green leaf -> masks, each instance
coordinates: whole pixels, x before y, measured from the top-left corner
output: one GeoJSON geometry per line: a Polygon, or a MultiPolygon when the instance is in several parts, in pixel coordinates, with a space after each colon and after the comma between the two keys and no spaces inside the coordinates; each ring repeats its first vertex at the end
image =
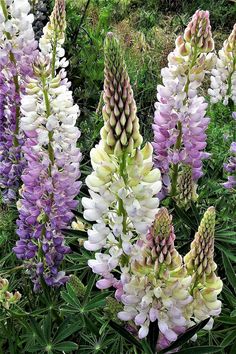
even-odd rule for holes
{"type": "Polygon", "coordinates": [[[222,256],[224,267],[226,272],[227,278],[229,282],[235,290],[236,288],[236,277],[235,272],[231,264],[231,263],[228,258],[224,252],[222,252],[222,256]]]}
{"type": "Polygon", "coordinates": [[[232,237],[216,236],[215,238],[217,241],[231,244],[236,244],[236,240],[235,235],[232,237]]]}
{"type": "Polygon", "coordinates": [[[222,350],[224,348],[217,346],[198,346],[196,347],[192,347],[178,351],[180,352],[177,353],[182,354],[201,354],[216,353],[222,350]]]}
{"type": "Polygon", "coordinates": [[[235,354],[236,340],[231,347],[231,348],[228,354],[235,354]]]}
{"type": "Polygon", "coordinates": [[[27,349],[27,352],[32,353],[38,353],[45,348],[43,345],[43,347],[39,345],[32,345],[31,347],[27,349]]]}
{"type": "Polygon", "coordinates": [[[219,249],[220,251],[224,252],[224,255],[225,253],[227,257],[233,261],[236,262],[236,256],[226,247],[218,243],[215,243],[215,247],[219,249]]]}
{"type": "Polygon", "coordinates": [[[97,301],[94,301],[94,298],[93,300],[84,306],[84,310],[87,311],[91,311],[93,309],[97,309],[101,307],[104,307],[106,303],[105,299],[101,299],[97,301]]]}
{"type": "Polygon", "coordinates": [[[221,347],[226,347],[230,345],[235,339],[236,337],[236,330],[233,331],[229,333],[228,334],[224,339],[221,344],[221,347]]]}
{"type": "Polygon", "coordinates": [[[148,340],[142,340],[141,343],[142,347],[144,351],[144,354],[151,354],[155,353],[155,349],[153,350],[152,350],[148,342],[146,341],[148,340]]]}
{"type": "Polygon", "coordinates": [[[221,316],[217,318],[214,320],[221,323],[231,324],[236,325],[236,317],[225,316],[221,316]]]}
{"type": "Polygon", "coordinates": [[[46,342],[50,342],[49,341],[51,337],[51,324],[52,326],[51,319],[51,312],[49,309],[48,314],[44,319],[42,329],[43,327],[44,338],[46,342]]]}
{"type": "Polygon", "coordinates": [[[194,230],[196,230],[198,225],[197,224],[194,219],[189,216],[188,213],[187,213],[176,205],[174,206],[176,213],[183,222],[190,228],[194,230]]]}
{"type": "Polygon", "coordinates": [[[31,328],[32,326],[32,333],[33,331],[36,335],[36,340],[41,344],[39,345],[45,346],[46,342],[44,338],[44,334],[39,326],[36,321],[32,318],[30,318],[31,328]]]}
{"type": "Polygon", "coordinates": [[[57,343],[63,340],[71,335],[77,331],[81,329],[82,325],[81,323],[76,320],[77,321],[73,323],[68,325],[68,320],[66,319],[59,328],[53,341],[55,343],[57,343]]]}
{"type": "Polygon", "coordinates": [[[96,274],[92,274],[92,275],[89,280],[86,288],[86,292],[85,292],[83,304],[86,304],[87,300],[89,297],[95,282],[96,274]]]}
{"type": "Polygon", "coordinates": [[[209,319],[209,317],[201,322],[189,328],[185,333],[180,335],[174,343],[173,343],[167,348],[159,352],[162,354],[162,353],[166,353],[173,349],[180,347],[187,342],[200,330],[208,323],[209,319]]]}
{"type": "Polygon", "coordinates": [[[109,321],[109,323],[110,327],[114,329],[116,333],[117,333],[125,339],[130,343],[136,346],[137,348],[142,349],[142,346],[138,340],[133,336],[124,328],[116,323],[112,321],[109,321]]]}
{"type": "Polygon", "coordinates": [[[88,329],[97,336],[99,335],[99,329],[96,323],[97,322],[91,319],[93,319],[92,316],[88,317],[89,316],[84,315],[84,319],[86,326],[87,330],[88,329]]]}
{"type": "Polygon", "coordinates": [[[61,297],[63,298],[65,302],[78,309],[82,306],[81,305],[78,299],[77,298],[76,294],[72,295],[65,291],[62,291],[61,293],[61,297]]]}
{"type": "Polygon", "coordinates": [[[78,349],[78,345],[75,343],[70,341],[67,341],[63,342],[53,345],[53,349],[58,351],[71,352],[73,350],[74,350],[78,349]]]}

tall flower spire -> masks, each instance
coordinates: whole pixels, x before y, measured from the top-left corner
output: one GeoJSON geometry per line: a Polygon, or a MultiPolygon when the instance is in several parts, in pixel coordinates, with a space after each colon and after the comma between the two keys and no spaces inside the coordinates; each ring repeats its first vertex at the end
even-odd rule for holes
{"type": "Polygon", "coordinates": [[[55,76],[56,72],[54,71],[61,67],[66,67],[68,64],[64,56],[65,52],[62,46],[65,40],[66,19],[65,6],[65,0],[56,0],[53,10],[48,23],[43,29],[43,35],[40,39],[39,43],[39,47],[42,53],[50,56],[52,64],[52,75],[55,76]]]}
{"type": "Polygon", "coordinates": [[[161,208],[158,212],[154,222],[143,242],[137,241],[133,248],[128,267],[121,269],[121,282],[119,290],[119,298],[125,307],[118,314],[118,318],[123,321],[128,321],[141,340],[148,335],[151,322],[155,322],[159,329],[159,334],[156,349],[160,350],[166,348],[190,327],[209,317],[209,323],[203,328],[210,329],[213,323],[212,317],[219,315],[221,308],[221,302],[216,298],[222,289],[222,281],[215,275],[216,265],[213,258],[214,250],[215,209],[211,206],[205,213],[191,246],[191,250],[184,258],[184,263],[174,244],[175,237],[172,219],[166,208],[161,208]]]}
{"type": "Polygon", "coordinates": [[[184,165],[181,172],[179,173],[177,181],[177,186],[176,195],[175,199],[178,206],[182,208],[185,208],[185,210],[188,210],[191,204],[191,201],[196,201],[198,196],[196,192],[197,186],[193,179],[192,170],[191,166],[185,165],[184,165]]]}
{"type": "MultiPolygon", "coordinates": [[[[215,211],[214,207],[210,207],[205,213],[192,243],[190,251],[184,258],[184,262],[188,272],[192,277],[191,293],[193,296],[194,300],[191,307],[195,317],[198,321],[204,320],[210,316],[217,316],[221,311],[221,302],[217,299],[217,295],[221,292],[223,284],[219,277],[216,276],[215,271],[217,267],[216,263],[214,261],[214,240],[215,218],[215,211]]],[[[212,326],[214,320],[211,320],[208,326],[212,326]]]]}
{"type": "Polygon", "coordinates": [[[162,349],[169,346],[171,342],[176,340],[178,335],[184,332],[190,324],[189,320],[185,318],[185,309],[186,305],[192,302],[192,297],[188,290],[191,283],[191,276],[188,276],[186,270],[183,265],[182,258],[175,248],[174,242],[175,238],[174,230],[172,224],[172,219],[166,208],[161,208],[157,214],[154,222],[149,232],[143,245],[136,244],[136,251],[131,259],[130,268],[126,275],[122,277],[123,294],[121,296],[121,300],[124,305],[124,309],[117,316],[122,320],[127,321],[133,320],[138,329],[138,333],[140,340],[148,335],[150,323],[157,321],[160,333],[157,344],[158,349],[162,349]],[[138,249],[140,254],[138,259],[136,254],[138,249]]]}
{"type": "Polygon", "coordinates": [[[26,83],[25,77],[33,75],[32,67],[32,63],[37,53],[36,50],[37,44],[34,40],[34,35],[32,27],[33,15],[29,14],[30,6],[27,0],[18,1],[14,0],[7,1],[0,0],[0,53],[0,92],[1,97],[0,116],[0,186],[3,202],[8,203],[15,201],[20,183],[20,177],[24,164],[21,158],[21,148],[24,138],[19,128],[20,114],[20,95],[24,90],[26,83]]]}
{"type": "Polygon", "coordinates": [[[103,288],[113,285],[118,286],[120,280],[114,278],[113,270],[118,266],[125,267],[129,261],[129,256],[135,239],[145,237],[146,233],[152,222],[157,210],[159,200],[155,196],[161,187],[159,170],[153,169],[152,156],[152,147],[149,142],[141,149],[142,138],[139,132],[139,125],[136,113],[136,106],[121,50],[117,40],[110,32],[105,41],[105,66],[104,97],[105,105],[103,109],[104,125],[101,131],[101,142],[91,152],[91,159],[93,171],[86,179],[86,183],[89,188],[90,198],[82,198],[85,219],[96,222],[88,233],[88,239],[84,244],[85,248],[96,252],[95,259],[89,260],[89,264],[95,273],[99,274],[104,278],[98,281],[97,286],[103,288]]]}
{"type": "MultiPolygon", "coordinates": [[[[216,63],[216,67],[212,70],[211,83],[211,87],[208,91],[211,97],[211,102],[216,103],[222,101],[225,106],[229,104],[234,120],[236,119],[236,25],[235,23],[233,30],[228,38],[224,43],[223,48],[219,51],[218,56],[216,63]]],[[[236,129],[234,125],[236,121],[232,121],[233,129],[232,127],[233,135],[233,141],[230,147],[230,151],[231,155],[229,158],[228,162],[224,164],[224,170],[229,174],[227,182],[223,183],[224,188],[233,189],[236,185],[236,129]]]]}
{"type": "MultiPolygon", "coordinates": [[[[71,249],[64,244],[63,230],[67,227],[73,217],[73,211],[77,206],[78,202],[74,199],[79,193],[81,183],[78,179],[80,175],[79,167],[81,158],[81,154],[77,146],[77,141],[80,135],[76,122],[79,111],[79,106],[73,104],[72,93],[69,88],[64,68],[55,76],[55,64],[58,58],[57,53],[52,56],[40,53],[33,65],[35,78],[30,80],[26,88],[26,92],[22,99],[22,112],[21,127],[27,137],[24,147],[24,154],[27,164],[22,176],[23,186],[20,193],[22,198],[18,201],[19,218],[17,222],[19,239],[14,250],[18,258],[24,260],[31,274],[35,290],[39,290],[41,278],[50,286],[58,286],[65,283],[68,279],[63,271],[59,271],[59,267],[64,257],[71,249]]],[[[54,32],[51,32],[52,38],[54,38],[54,32]]]]}
{"type": "Polygon", "coordinates": [[[182,168],[182,164],[192,166],[193,180],[196,181],[202,176],[202,160],[210,156],[202,150],[206,147],[206,134],[205,132],[210,119],[205,117],[207,105],[204,98],[198,95],[198,90],[204,78],[206,71],[210,69],[213,63],[213,57],[210,53],[214,46],[212,37],[208,11],[203,11],[197,10],[187,27],[183,36],[179,36],[176,40],[176,48],[168,57],[168,67],[163,69],[161,73],[163,80],[163,85],[158,85],[157,103],[155,105],[156,110],[153,127],[154,133],[154,158],[155,166],[161,169],[164,184],[162,194],[165,195],[170,192],[172,196],[176,196],[178,175],[182,168]]]}
{"type": "Polygon", "coordinates": [[[235,24],[231,33],[227,40],[225,40],[223,47],[219,52],[215,68],[212,69],[211,83],[211,87],[208,91],[211,97],[211,103],[216,103],[222,100],[225,105],[227,105],[230,98],[235,106],[236,104],[236,24],[235,24]]]}
{"type": "Polygon", "coordinates": [[[139,132],[139,122],[136,113],[137,110],[135,101],[133,97],[133,91],[131,87],[129,78],[121,49],[118,41],[112,32],[107,34],[104,47],[105,57],[105,68],[104,73],[105,77],[104,82],[104,92],[103,97],[105,104],[103,108],[103,116],[105,123],[101,131],[101,136],[105,143],[105,149],[107,153],[113,153],[117,156],[120,156],[124,150],[132,152],[133,148],[139,147],[142,142],[142,137],[139,132]]]}

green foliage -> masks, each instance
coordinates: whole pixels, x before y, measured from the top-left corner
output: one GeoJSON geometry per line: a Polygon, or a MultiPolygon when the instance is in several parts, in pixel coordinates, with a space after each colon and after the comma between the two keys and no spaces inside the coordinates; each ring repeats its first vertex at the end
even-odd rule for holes
{"type": "Polygon", "coordinates": [[[11,236],[14,235],[15,227],[15,220],[17,216],[17,215],[16,211],[3,207],[4,206],[0,204],[0,247],[3,247],[5,243],[6,244],[8,239],[13,237],[11,236]]]}

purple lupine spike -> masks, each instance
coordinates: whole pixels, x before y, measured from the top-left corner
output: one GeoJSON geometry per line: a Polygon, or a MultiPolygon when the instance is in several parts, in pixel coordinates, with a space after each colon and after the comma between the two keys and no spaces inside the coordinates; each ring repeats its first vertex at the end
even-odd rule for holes
{"type": "Polygon", "coordinates": [[[12,202],[16,199],[19,186],[21,173],[24,167],[21,150],[24,139],[23,135],[19,128],[20,112],[20,96],[24,91],[26,83],[25,78],[33,75],[32,63],[37,53],[36,50],[37,44],[35,41],[32,27],[33,15],[29,14],[30,8],[28,0],[24,0],[20,2],[2,0],[0,4],[0,31],[2,34],[0,40],[0,70],[1,74],[0,79],[1,101],[0,122],[1,126],[0,131],[0,186],[3,202],[8,203],[12,202]]]}
{"type": "Polygon", "coordinates": [[[176,48],[168,57],[168,67],[163,69],[161,73],[163,80],[163,85],[158,85],[157,89],[158,93],[153,127],[154,135],[154,162],[156,167],[160,168],[163,176],[163,184],[162,197],[170,192],[172,196],[176,195],[178,175],[183,164],[188,165],[192,167],[193,178],[196,182],[202,175],[202,160],[210,155],[203,151],[206,146],[206,130],[210,119],[205,117],[207,105],[203,97],[198,96],[198,90],[203,80],[205,73],[212,65],[214,61],[213,54],[209,53],[214,46],[211,34],[211,29],[208,12],[198,10],[194,15],[183,36],[179,36],[176,41],[176,48]]]}
{"type": "Polygon", "coordinates": [[[70,248],[64,243],[63,229],[67,228],[74,215],[72,210],[76,209],[78,203],[74,198],[78,195],[81,184],[78,180],[80,173],[79,167],[81,158],[81,154],[76,145],[80,134],[79,130],[75,125],[79,110],[78,106],[73,104],[72,93],[69,89],[63,68],[55,77],[50,56],[39,54],[33,65],[35,78],[29,80],[25,94],[22,98],[22,112],[21,127],[27,138],[23,148],[24,154],[27,164],[22,175],[23,186],[20,192],[21,198],[17,204],[19,212],[19,218],[17,222],[19,239],[14,247],[14,251],[19,259],[24,260],[31,275],[35,290],[39,290],[42,278],[48,286],[59,286],[64,284],[68,279],[64,271],[60,271],[59,268],[66,254],[70,253],[70,248]]]}
{"type": "Polygon", "coordinates": [[[23,186],[21,192],[21,198],[18,204],[19,213],[18,228],[19,239],[14,250],[18,258],[26,260],[31,272],[36,291],[40,286],[40,277],[43,277],[48,286],[58,286],[65,283],[68,279],[63,272],[59,271],[59,267],[65,255],[71,251],[64,243],[64,238],[62,230],[66,228],[73,217],[72,210],[77,207],[77,203],[74,199],[79,191],[81,183],[77,181],[80,175],[79,166],[81,155],[76,143],[80,133],[75,126],[77,116],[79,111],[78,106],[73,105],[72,95],[67,86],[63,84],[64,76],[61,78],[60,74],[52,79],[49,61],[40,55],[34,66],[36,79],[32,79],[29,83],[22,101],[22,111],[25,115],[22,119],[21,126],[27,136],[26,142],[23,149],[27,165],[22,175],[23,186]],[[46,107],[46,103],[42,98],[42,91],[50,104],[50,108],[46,107]],[[38,111],[37,107],[41,107],[41,113],[34,115],[38,111]]]}

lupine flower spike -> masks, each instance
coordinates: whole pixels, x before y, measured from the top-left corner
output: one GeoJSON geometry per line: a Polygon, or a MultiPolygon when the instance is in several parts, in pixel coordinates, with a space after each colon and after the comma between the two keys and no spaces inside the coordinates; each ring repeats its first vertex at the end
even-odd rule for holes
{"type": "Polygon", "coordinates": [[[189,287],[191,283],[191,277],[187,273],[181,257],[175,248],[174,244],[175,236],[172,224],[172,219],[166,208],[161,208],[157,215],[143,246],[139,247],[140,251],[139,259],[134,255],[131,263],[130,270],[126,275],[122,277],[123,293],[121,300],[124,305],[124,310],[119,313],[118,317],[123,320],[128,321],[133,320],[135,324],[139,329],[138,333],[140,340],[148,335],[150,323],[157,321],[160,333],[157,345],[158,349],[162,349],[169,346],[171,342],[176,340],[178,335],[184,332],[189,324],[185,317],[185,309],[186,305],[192,302],[192,297],[189,292],[189,287]]]}
{"type": "Polygon", "coordinates": [[[65,39],[66,19],[65,10],[65,0],[57,0],[55,3],[54,8],[49,21],[43,30],[43,35],[40,39],[39,44],[40,49],[43,54],[49,55],[52,63],[52,74],[54,78],[55,72],[59,67],[64,68],[69,64],[65,57],[65,50],[61,47],[64,43],[65,39]]]}
{"type": "Polygon", "coordinates": [[[21,121],[21,127],[27,137],[24,147],[24,155],[27,162],[27,166],[22,176],[23,184],[21,192],[21,198],[18,203],[19,216],[17,232],[20,238],[14,249],[17,257],[24,260],[34,283],[35,290],[39,290],[41,277],[50,286],[57,286],[65,283],[68,278],[63,271],[59,271],[59,267],[64,257],[71,249],[64,244],[63,230],[70,224],[73,217],[73,211],[77,206],[77,201],[73,199],[78,195],[81,184],[78,180],[80,173],[79,166],[82,155],[76,146],[80,133],[75,125],[79,110],[78,105],[73,105],[72,92],[68,90],[69,85],[65,76],[65,71],[61,70],[55,77],[51,61],[54,57],[47,56],[40,54],[34,64],[35,79],[29,80],[25,94],[22,99],[22,111],[24,115],[21,121]]]}
{"type": "Polygon", "coordinates": [[[210,53],[214,48],[208,11],[203,11],[197,10],[187,27],[183,36],[179,36],[176,40],[176,48],[168,57],[168,67],[162,69],[161,73],[163,80],[163,85],[158,85],[157,89],[158,93],[157,96],[158,100],[155,106],[156,110],[153,127],[154,133],[154,158],[155,166],[161,169],[163,177],[163,186],[161,197],[169,193],[176,197],[178,175],[181,170],[182,164],[189,165],[192,169],[193,180],[196,182],[202,175],[202,160],[210,155],[203,151],[206,146],[206,134],[205,132],[210,119],[205,117],[207,104],[204,98],[198,95],[198,90],[202,83],[206,72],[211,68],[214,62],[214,56],[210,53]]]}
{"type": "MultiPolygon", "coordinates": [[[[211,316],[216,316],[220,314],[221,310],[221,301],[216,298],[222,290],[223,283],[220,278],[216,276],[215,271],[217,267],[216,263],[214,261],[214,240],[215,218],[215,211],[214,207],[210,207],[205,213],[199,227],[198,231],[195,235],[194,241],[191,244],[191,250],[184,258],[184,262],[186,266],[188,274],[192,276],[191,293],[194,299],[190,306],[190,312],[194,314],[194,317],[197,322],[201,321],[211,316]]],[[[210,329],[214,323],[212,317],[207,326],[210,329]]]]}
{"type": "Polygon", "coordinates": [[[215,67],[212,71],[211,82],[211,87],[208,91],[211,97],[211,102],[214,103],[221,101],[226,105],[229,103],[230,98],[235,106],[236,104],[236,24],[235,24],[232,32],[229,37],[224,43],[223,48],[219,51],[218,56],[215,67]]]}
{"type": "Polygon", "coordinates": [[[155,196],[161,188],[160,173],[158,169],[152,169],[152,146],[148,143],[141,149],[142,138],[139,131],[139,123],[136,114],[136,105],[122,53],[118,41],[113,34],[109,33],[105,41],[105,61],[104,100],[105,104],[103,108],[104,126],[101,131],[101,141],[91,152],[91,159],[93,170],[92,174],[86,178],[86,183],[89,188],[90,198],[83,198],[82,203],[84,207],[84,218],[90,221],[96,221],[92,228],[88,233],[88,239],[84,244],[85,248],[92,251],[96,251],[95,259],[89,260],[89,265],[95,273],[100,274],[103,278],[96,284],[100,288],[105,288],[113,285],[117,287],[119,283],[111,272],[118,266],[122,267],[128,265],[129,257],[134,239],[145,237],[146,233],[152,222],[157,210],[159,200],[155,196]]]}
{"type": "Polygon", "coordinates": [[[166,208],[161,208],[157,214],[154,222],[144,242],[138,241],[133,250],[130,260],[129,268],[122,270],[121,278],[120,299],[124,306],[123,310],[118,313],[118,319],[128,321],[133,330],[137,332],[140,340],[148,335],[151,322],[156,322],[159,328],[159,335],[157,343],[157,350],[167,348],[181,334],[196,323],[209,318],[209,321],[205,329],[211,329],[213,322],[212,317],[219,315],[221,308],[221,303],[217,298],[222,289],[222,281],[216,276],[215,271],[217,267],[214,261],[214,241],[215,211],[211,206],[205,213],[191,246],[191,250],[184,258],[184,262],[174,246],[175,236],[171,218],[166,208]]]}
{"type": "Polygon", "coordinates": [[[119,49],[117,40],[113,36],[113,35],[109,33],[105,45],[105,68],[104,93],[103,98],[105,103],[103,110],[104,126],[101,131],[101,136],[105,143],[105,151],[108,153],[114,153],[114,155],[119,157],[125,151],[132,152],[134,148],[139,147],[143,141],[139,131],[139,122],[136,114],[137,108],[133,96],[133,92],[130,83],[123,56],[119,49]]]}
{"type": "Polygon", "coordinates": [[[32,64],[37,53],[36,50],[37,44],[34,39],[34,35],[32,27],[33,15],[29,14],[30,6],[27,0],[18,1],[14,0],[7,1],[1,0],[0,3],[0,189],[2,193],[3,202],[8,204],[14,202],[17,197],[17,191],[20,185],[20,178],[24,165],[21,152],[21,147],[24,141],[24,137],[19,129],[20,113],[20,96],[24,91],[26,83],[25,77],[32,77],[33,72],[32,68],[32,64]]]}
{"type": "Polygon", "coordinates": [[[185,210],[188,210],[191,205],[191,201],[196,201],[198,197],[198,196],[196,192],[197,186],[193,179],[192,173],[192,169],[189,165],[184,165],[182,169],[178,176],[177,185],[176,197],[175,198],[177,205],[181,208],[185,208],[185,210]]]}
{"type": "MultiPolygon", "coordinates": [[[[219,51],[216,66],[212,71],[211,82],[211,87],[208,91],[211,96],[211,102],[216,103],[222,101],[225,105],[229,104],[232,112],[232,117],[236,120],[236,24],[235,24],[232,32],[229,37],[224,43],[223,48],[219,51]]],[[[233,137],[234,141],[231,145],[230,150],[231,155],[228,162],[224,164],[224,170],[229,174],[227,182],[223,183],[224,188],[233,189],[236,185],[236,141],[235,143],[236,135],[236,130],[233,125],[233,137]]]]}

